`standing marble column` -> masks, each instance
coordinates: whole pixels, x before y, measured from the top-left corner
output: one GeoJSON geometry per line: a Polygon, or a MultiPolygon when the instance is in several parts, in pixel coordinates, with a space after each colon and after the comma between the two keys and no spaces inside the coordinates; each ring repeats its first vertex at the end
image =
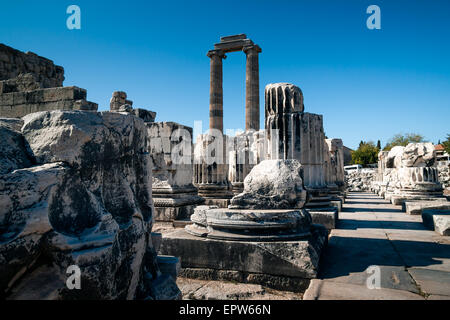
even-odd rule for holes
{"type": "Polygon", "coordinates": [[[260,126],[259,121],[260,114],[259,110],[259,53],[262,51],[260,47],[256,45],[253,45],[242,48],[246,55],[246,130],[254,130],[258,131],[260,126]]]}
{"type": "Polygon", "coordinates": [[[210,50],[207,54],[210,59],[210,129],[215,129],[219,130],[223,133],[223,66],[222,59],[226,59],[226,55],[220,50],[210,50]]]}

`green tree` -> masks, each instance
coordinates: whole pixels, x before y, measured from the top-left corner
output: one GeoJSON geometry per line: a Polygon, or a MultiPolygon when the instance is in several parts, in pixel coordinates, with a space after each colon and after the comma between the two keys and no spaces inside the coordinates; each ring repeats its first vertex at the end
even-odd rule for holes
{"type": "Polygon", "coordinates": [[[422,135],[415,133],[409,133],[404,135],[402,134],[397,134],[392,137],[388,142],[384,148],[385,149],[382,150],[387,151],[391,150],[394,146],[406,146],[410,143],[413,143],[424,142],[424,138],[422,135]]]}
{"type": "Polygon", "coordinates": [[[369,164],[377,163],[378,159],[378,154],[380,150],[381,149],[377,148],[373,142],[362,142],[357,150],[353,151],[352,154],[352,164],[359,164],[365,166],[369,164]]]}
{"type": "Polygon", "coordinates": [[[449,155],[450,153],[450,134],[447,134],[447,140],[442,143],[443,146],[445,150],[449,155]]]}

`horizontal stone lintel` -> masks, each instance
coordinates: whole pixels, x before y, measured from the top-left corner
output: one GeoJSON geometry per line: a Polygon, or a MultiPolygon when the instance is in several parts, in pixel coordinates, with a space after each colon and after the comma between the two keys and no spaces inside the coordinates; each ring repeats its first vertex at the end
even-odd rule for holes
{"type": "Polygon", "coordinates": [[[236,34],[238,35],[225,36],[220,38],[220,42],[226,42],[238,40],[242,40],[247,39],[247,38],[246,34],[236,34]]]}
{"type": "Polygon", "coordinates": [[[223,51],[225,53],[231,52],[242,51],[244,47],[250,46],[254,44],[250,39],[245,39],[241,40],[237,40],[224,42],[218,43],[214,45],[214,49],[223,51]]]}

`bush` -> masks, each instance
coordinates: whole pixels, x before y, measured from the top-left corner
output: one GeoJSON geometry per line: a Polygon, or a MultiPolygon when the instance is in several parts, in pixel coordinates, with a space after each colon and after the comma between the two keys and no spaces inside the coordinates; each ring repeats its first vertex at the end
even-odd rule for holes
{"type": "Polygon", "coordinates": [[[377,163],[378,159],[378,154],[380,150],[381,149],[377,148],[373,142],[361,142],[358,149],[352,152],[352,164],[359,164],[365,166],[369,164],[377,163]]]}

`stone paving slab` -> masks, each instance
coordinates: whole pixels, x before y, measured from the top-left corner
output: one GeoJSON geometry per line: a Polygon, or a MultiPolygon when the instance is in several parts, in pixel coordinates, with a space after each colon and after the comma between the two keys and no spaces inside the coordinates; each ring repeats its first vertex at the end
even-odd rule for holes
{"type": "Polygon", "coordinates": [[[313,280],[303,299],[425,299],[447,299],[450,288],[447,278],[450,273],[450,239],[425,228],[420,217],[406,214],[400,209],[374,194],[362,193],[349,193],[336,227],[330,234],[329,243],[322,257],[318,280],[313,280]],[[371,290],[367,288],[366,282],[370,274],[366,272],[367,268],[375,264],[380,267],[381,289],[371,290]]]}
{"type": "Polygon", "coordinates": [[[445,296],[450,300],[450,272],[435,270],[428,269],[424,268],[413,268],[407,269],[420,287],[423,292],[430,295],[445,296]]]}
{"type": "Polygon", "coordinates": [[[369,289],[365,286],[346,283],[338,283],[330,281],[316,279],[312,281],[310,286],[304,295],[303,300],[424,300],[424,297],[404,290],[396,290],[383,288],[379,289],[369,289]]]}

